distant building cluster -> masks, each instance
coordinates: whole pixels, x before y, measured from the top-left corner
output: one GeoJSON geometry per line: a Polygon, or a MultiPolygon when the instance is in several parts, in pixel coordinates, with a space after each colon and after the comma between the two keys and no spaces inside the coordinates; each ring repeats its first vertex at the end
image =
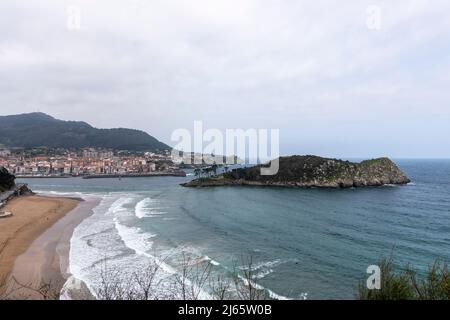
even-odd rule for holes
{"type": "Polygon", "coordinates": [[[52,156],[46,155],[28,155],[14,153],[5,148],[0,148],[0,166],[4,167],[17,176],[36,176],[69,175],[76,176],[96,174],[121,174],[140,173],[167,172],[173,170],[177,170],[179,167],[172,162],[170,155],[164,154],[146,153],[142,155],[124,155],[116,154],[111,150],[88,148],[84,149],[79,152],[68,152],[64,155],[56,155],[52,156]]]}
{"type": "Polygon", "coordinates": [[[0,157],[7,157],[11,155],[11,151],[9,149],[5,148],[0,148],[0,157]]]}

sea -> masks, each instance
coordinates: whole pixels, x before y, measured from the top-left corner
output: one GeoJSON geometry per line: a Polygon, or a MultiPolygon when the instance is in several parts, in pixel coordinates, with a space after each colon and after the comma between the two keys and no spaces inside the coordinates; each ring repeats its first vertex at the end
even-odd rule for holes
{"type": "MultiPolygon", "coordinates": [[[[106,267],[116,270],[118,275],[134,274],[150,263],[158,263],[160,272],[167,275],[160,277],[155,290],[160,290],[159,298],[165,298],[164,290],[170,290],[169,281],[180,272],[180,261],[189,257],[190,261],[205,261],[211,264],[211,274],[227,277],[244,271],[251,261],[251,280],[275,299],[356,299],[358,284],[367,280],[367,266],[378,264],[382,258],[393,257],[397,267],[403,267],[408,264],[422,276],[437,259],[443,262],[450,262],[450,160],[425,160],[401,159],[396,162],[412,181],[409,185],[353,189],[293,189],[258,187],[183,188],[180,184],[194,178],[190,171],[187,177],[166,177],[103,179],[68,178],[64,179],[20,179],[35,191],[44,194],[77,196],[87,199],[98,199],[92,215],[77,226],[71,240],[70,257],[70,271],[76,279],[82,280],[95,295],[99,285],[99,272],[106,267]]],[[[208,289],[205,285],[203,298],[208,298],[208,289]]]]}

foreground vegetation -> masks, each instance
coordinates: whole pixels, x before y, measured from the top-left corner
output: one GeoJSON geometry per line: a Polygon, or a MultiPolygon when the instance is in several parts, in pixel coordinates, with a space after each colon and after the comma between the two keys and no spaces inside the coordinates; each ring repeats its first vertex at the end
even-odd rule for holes
{"type": "MultiPolygon", "coordinates": [[[[82,286],[78,286],[74,291],[66,291],[74,299],[89,300],[93,299],[104,300],[229,300],[266,300],[271,299],[269,292],[255,282],[256,274],[256,269],[251,258],[242,257],[238,267],[237,261],[229,277],[212,273],[212,264],[207,260],[200,260],[183,254],[178,263],[178,273],[168,274],[162,270],[160,262],[164,262],[163,258],[157,258],[138,271],[127,272],[109,265],[106,260],[98,265],[97,276],[98,282],[93,288],[92,293],[82,286]]],[[[31,299],[46,300],[58,300],[64,288],[62,283],[43,282],[39,283],[23,283],[15,277],[0,279],[0,300],[19,299],[27,300],[31,299]]],[[[0,244],[0,262],[3,248],[6,244],[0,244]]]]}
{"type": "MultiPolygon", "coordinates": [[[[77,299],[124,300],[200,300],[204,299],[221,300],[266,300],[272,298],[267,291],[255,282],[255,268],[251,258],[243,258],[239,267],[235,267],[230,277],[226,277],[212,273],[212,265],[207,261],[202,261],[183,255],[178,267],[179,272],[168,278],[161,275],[160,263],[152,263],[138,272],[124,274],[122,270],[109,267],[105,263],[101,265],[98,271],[98,284],[94,289],[95,298],[89,292],[79,293],[73,298],[77,299]],[[161,286],[166,289],[161,293],[161,286]]],[[[409,266],[402,269],[396,269],[393,259],[383,259],[379,265],[381,270],[381,288],[377,290],[368,290],[365,281],[361,282],[358,288],[357,299],[362,300],[450,300],[450,273],[447,264],[437,261],[430,266],[425,276],[421,277],[409,266]]],[[[31,283],[22,283],[14,279],[0,279],[0,299],[30,299],[57,300],[60,296],[62,284],[46,283],[35,284],[31,283]]],[[[5,244],[0,244],[0,262],[3,249],[5,244]]]]}
{"type": "Polygon", "coordinates": [[[367,289],[366,282],[360,282],[358,290],[358,299],[363,300],[450,300],[450,273],[447,264],[437,261],[429,267],[427,274],[423,277],[419,277],[417,273],[409,265],[401,270],[396,269],[393,258],[382,260],[380,264],[381,274],[381,288],[378,290],[371,290],[367,289]]]}

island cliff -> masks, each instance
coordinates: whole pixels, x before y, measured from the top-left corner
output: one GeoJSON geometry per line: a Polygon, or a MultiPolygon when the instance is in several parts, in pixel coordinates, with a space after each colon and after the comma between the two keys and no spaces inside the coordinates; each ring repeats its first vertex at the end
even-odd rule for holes
{"type": "Polygon", "coordinates": [[[381,158],[363,161],[358,163],[334,159],[324,158],[316,156],[290,156],[290,157],[279,157],[279,170],[276,175],[266,176],[260,174],[261,165],[248,168],[244,168],[236,169],[231,172],[222,174],[214,177],[200,178],[181,185],[185,187],[241,186],[266,186],[289,187],[302,187],[309,188],[313,187],[328,188],[342,188],[376,186],[380,186],[390,184],[401,185],[409,183],[410,179],[404,174],[394,162],[387,158],[381,158]]]}

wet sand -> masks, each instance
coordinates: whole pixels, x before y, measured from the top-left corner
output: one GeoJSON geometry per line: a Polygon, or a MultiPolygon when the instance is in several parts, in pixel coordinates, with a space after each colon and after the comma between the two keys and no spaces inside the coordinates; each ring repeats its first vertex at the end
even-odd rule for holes
{"type": "Polygon", "coordinates": [[[0,219],[0,245],[1,254],[0,259],[0,279],[6,280],[7,286],[2,291],[7,293],[7,299],[53,299],[58,298],[62,287],[69,276],[68,271],[70,240],[74,229],[81,221],[92,213],[92,209],[95,203],[72,198],[34,196],[27,196],[14,199],[2,210],[12,212],[13,216],[8,218],[0,219]],[[45,284],[40,293],[35,290],[41,287],[45,284]],[[23,286],[33,288],[28,289],[23,286]]]}

